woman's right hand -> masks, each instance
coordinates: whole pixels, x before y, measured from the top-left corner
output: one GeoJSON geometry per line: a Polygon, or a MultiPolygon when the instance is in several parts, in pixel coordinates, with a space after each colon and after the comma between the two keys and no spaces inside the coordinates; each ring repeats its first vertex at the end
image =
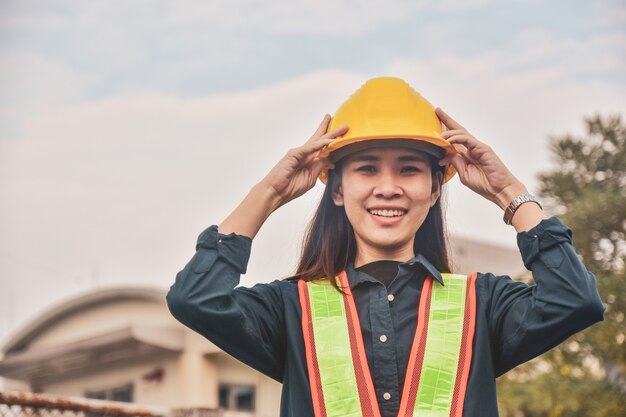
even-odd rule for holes
{"type": "Polygon", "coordinates": [[[319,157],[319,151],[325,146],[329,144],[336,138],[343,135],[348,131],[349,127],[344,125],[329,132],[327,131],[331,118],[327,113],[318,128],[306,143],[299,147],[289,150],[285,156],[278,162],[261,182],[265,186],[269,187],[275,195],[277,208],[300,196],[313,187],[318,177],[323,169],[333,169],[333,165],[328,159],[319,157]]]}

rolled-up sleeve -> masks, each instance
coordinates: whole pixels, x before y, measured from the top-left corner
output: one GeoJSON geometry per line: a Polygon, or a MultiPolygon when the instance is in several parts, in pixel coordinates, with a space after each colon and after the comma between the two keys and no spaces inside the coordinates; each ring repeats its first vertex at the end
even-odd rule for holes
{"type": "Polygon", "coordinates": [[[536,285],[530,285],[512,280],[506,276],[486,275],[485,297],[488,301],[489,309],[488,316],[494,352],[495,368],[498,375],[546,351],[560,343],[570,336],[603,319],[604,308],[597,290],[595,277],[588,271],[579,258],[572,245],[572,232],[556,217],[544,220],[531,230],[519,233],[517,237],[518,244],[524,264],[531,272],[536,285]]]}
{"type": "Polygon", "coordinates": [[[250,288],[236,287],[240,281],[240,275],[245,273],[250,254],[252,240],[247,237],[235,234],[224,235],[218,232],[217,226],[211,226],[200,234],[196,247],[196,253],[186,266],[178,274],[166,297],[167,303],[172,315],[182,323],[210,340],[222,349],[243,362],[278,381],[282,380],[284,364],[284,319],[281,289],[277,282],[266,284],[258,284],[250,288]]]}

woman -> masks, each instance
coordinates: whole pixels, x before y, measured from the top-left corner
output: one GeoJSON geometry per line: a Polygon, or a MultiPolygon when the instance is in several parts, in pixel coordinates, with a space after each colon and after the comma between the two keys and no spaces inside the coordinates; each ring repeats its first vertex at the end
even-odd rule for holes
{"type": "Polygon", "coordinates": [[[546,351],[574,333],[602,319],[603,309],[592,274],[581,264],[571,244],[571,232],[556,218],[547,218],[538,203],[491,150],[440,109],[435,109],[401,80],[393,78],[371,79],[338,110],[332,121],[327,114],[308,142],[290,151],[219,226],[211,226],[200,235],[194,257],[179,274],[166,299],[173,316],[238,359],[283,384],[281,416],[497,416],[495,377],[546,351]],[[476,273],[467,277],[449,274],[440,198],[443,185],[456,171],[465,185],[505,210],[505,221],[517,229],[520,251],[526,267],[532,271],[536,284],[532,287],[504,276],[476,273]],[[320,176],[328,184],[306,237],[296,276],[291,279],[235,288],[245,270],[252,240],[271,212],[309,190],[320,176]]]}

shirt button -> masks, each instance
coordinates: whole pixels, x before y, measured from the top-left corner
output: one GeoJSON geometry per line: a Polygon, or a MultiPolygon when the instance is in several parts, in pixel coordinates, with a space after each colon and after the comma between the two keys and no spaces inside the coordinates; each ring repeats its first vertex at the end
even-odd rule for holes
{"type": "Polygon", "coordinates": [[[387,298],[389,302],[393,301],[395,297],[394,296],[393,294],[388,294],[387,298]]]}
{"type": "Polygon", "coordinates": [[[385,400],[389,400],[391,398],[391,394],[387,392],[386,391],[383,395],[383,397],[385,400]]]}
{"type": "Polygon", "coordinates": [[[386,335],[381,335],[379,338],[380,341],[384,343],[384,341],[385,343],[388,339],[386,335]]]}

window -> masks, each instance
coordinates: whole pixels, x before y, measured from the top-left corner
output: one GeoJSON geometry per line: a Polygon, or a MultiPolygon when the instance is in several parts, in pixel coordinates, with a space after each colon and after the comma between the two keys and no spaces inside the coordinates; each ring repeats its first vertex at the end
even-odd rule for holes
{"type": "Polygon", "coordinates": [[[219,389],[219,406],[225,410],[248,411],[255,411],[255,386],[247,386],[228,384],[220,384],[219,389]]]}
{"type": "Polygon", "coordinates": [[[133,383],[123,385],[104,389],[96,390],[88,390],[84,393],[86,398],[105,400],[127,402],[133,402],[133,383]]]}

